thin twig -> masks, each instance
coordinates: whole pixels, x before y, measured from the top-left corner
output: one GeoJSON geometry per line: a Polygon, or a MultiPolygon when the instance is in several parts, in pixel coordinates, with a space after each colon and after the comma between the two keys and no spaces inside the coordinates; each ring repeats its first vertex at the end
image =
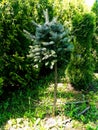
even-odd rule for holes
{"type": "Polygon", "coordinates": [[[84,103],[88,103],[88,101],[79,101],[75,102],[68,102],[64,104],[79,104],[84,103]]]}
{"type": "Polygon", "coordinates": [[[88,110],[90,109],[90,106],[88,106],[88,107],[83,110],[83,111],[78,114],[78,116],[82,115],[83,114],[88,110]]]}

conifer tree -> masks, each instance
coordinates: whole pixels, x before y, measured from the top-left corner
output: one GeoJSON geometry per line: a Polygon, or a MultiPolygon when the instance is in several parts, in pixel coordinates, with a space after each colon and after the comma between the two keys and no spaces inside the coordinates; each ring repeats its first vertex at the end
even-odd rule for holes
{"type": "Polygon", "coordinates": [[[54,100],[53,115],[55,115],[56,109],[56,104],[57,96],[56,98],[57,90],[57,62],[59,62],[59,59],[63,58],[66,51],[71,51],[72,47],[74,47],[70,43],[71,40],[69,34],[69,30],[66,26],[64,29],[64,26],[60,23],[57,22],[57,18],[53,18],[53,20],[51,21],[49,21],[48,10],[44,11],[45,23],[41,25],[36,23],[33,20],[33,26],[34,24],[36,26],[36,30],[35,35],[33,35],[27,31],[25,29],[24,31],[25,35],[32,41],[33,41],[32,46],[31,44],[30,49],[28,57],[32,58],[33,62],[35,67],[39,67],[43,62],[45,65],[45,66],[49,66],[52,70],[54,67],[55,73],[55,77],[54,94],[54,100]]]}
{"type": "Polygon", "coordinates": [[[95,61],[95,70],[97,73],[98,69],[98,0],[96,0],[92,8],[92,11],[95,13],[96,17],[96,26],[95,31],[92,42],[92,46],[93,50],[92,49],[94,59],[95,61]]]}
{"type": "Polygon", "coordinates": [[[78,15],[74,17],[73,22],[73,33],[75,37],[74,42],[74,50],[72,54],[70,62],[68,66],[67,73],[69,77],[71,84],[77,89],[85,89],[85,90],[89,89],[91,85],[93,80],[94,66],[94,60],[92,56],[92,41],[93,35],[95,31],[95,15],[92,13],[84,13],[83,15],[79,14],[76,14],[78,15]]]}

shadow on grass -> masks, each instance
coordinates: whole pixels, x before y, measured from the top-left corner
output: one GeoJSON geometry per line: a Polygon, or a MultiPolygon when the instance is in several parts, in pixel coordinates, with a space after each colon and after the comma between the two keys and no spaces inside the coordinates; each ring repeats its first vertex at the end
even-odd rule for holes
{"type": "MultiPolygon", "coordinates": [[[[29,88],[24,89],[26,90],[18,90],[14,92],[7,94],[5,94],[5,97],[8,97],[0,101],[0,127],[5,125],[6,124],[8,120],[12,119],[23,118],[29,118],[33,123],[34,119],[35,118],[43,118],[43,114],[44,115],[48,114],[46,113],[50,106],[47,105],[47,108],[44,107],[42,103],[42,106],[39,105],[40,101],[40,97],[43,96],[44,91],[49,87],[49,84],[54,82],[54,72],[49,76],[44,77],[36,84],[35,85],[35,89],[29,88]],[[42,110],[42,109],[46,109],[47,110],[42,110]]],[[[92,121],[97,120],[98,114],[95,107],[94,106],[92,101],[90,102],[93,104],[89,104],[91,105],[91,107],[90,111],[88,111],[87,115],[84,115],[80,118],[76,116],[79,111],[76,110],[77,107],[76,106],[72,107],[73,106],[69,107],[68,106],[68,110],[65,109],[67,109],[65,105],[64,108],[66,111],[65,110],[65,115],[74,119],[76,119],[85,123],[85,120],[92,121]],[[92,115],[93,117],[93,118],[91,117],[92,115]],[[67,115],[66,113],[67,111],[67,115]],[[97,117],[96,116],[97,114],[97,117]]],[[[77,101],[78,100],[84,100],[87,96],[82,93],[79,92],[75,93],[72,91],[66,91],[68,92],[61,90],[63,91],[58,91],[57,97],[59,98],[63,98],[65,101],[66,104],[66,101],[73,100],[77,101]]],[[[60,71],[59,69],[58,74],[59,72],[58,79],[59,77],[59,82],[63,82],[62,77],[64,77],[64,70],[60,71]]],[[[49,96],[53,99],[54,92],[53,91],[51,92],[46,92],[46,97],[49,96]]],[[[88,97],[89,100],[92,100],[92,97],[95,94],[93,93],[89,94],[88,97]]],[[[81,110],[85,108],[84,107],[82,107],[86,105],[82,104],[82,106],[81,110]]],[[[95,96],[96,98],[96,94],[95,96]]]]}
{"type": "Polygon", "coordinates": [[[65,115],[71,118],[72,119],[77,120],[85,124],[90,123],[88,122],[92,122],[98,125],[98,110],[96,102],[97,104],[98,102],[98,95],[97,95],[98,93],[94,94],[96,93],[92,91],[89,91],[89,93],[85,95],[83,93],[79,94],[71,94],[73,95],[72,99],[73,98],[70,103],[66,103],[64,106],[65,112],[64,110],[65,115]]]}
{"type": "Polygon", "coordinates": [[[71,118],[72,119],[77,120],[84,123],[85,124],[92,122],[98,125],[98,121],[97,123],[98,119],[98,110],[94,104],[82,103],[83,104],[79,103],[81,104],[66,104],[65,107],[65,115],[71,118]]]}
{"type": "Polygon", "coordinates": [[[28,91],[25,91],[19,90],[10,94],[8,98],[3,101],[0,102],[0,128],[3,124],[4,126],[6,122],[10,119],[22,118],[27,117],[27,118],[32,116],[32,118],[34,113],[35,107],[35,103],[33,102],[31,102],[31,98],[32,100],[37,98],[38,100],[38,92],[34,90],[28,89],[26,90],[28,91]],[[32,114],[31,112],[32,110],[32,114]]]}
{"type": "Polygon", "coordinates": [[[41,105],[41,107],[39,106],[40,100],[39,96],[40,97],[44,93],[45,89],[50,85],[47,85],[51,82],[53,82],[52,79],[54,80],[53,75],[52,73],[49,77],[49,75],[44,77],[41,79],[37,81],[36,82],[35,87],[29,88],[30,87],[23,89],[11,91],[8,92],[8,91],[3,94],[1,98],[0,96],[0,129],[2,126],[2,130],[3,128],[10,119],[25,118],[29,118],[33,123],[34,119],[35,118],[40,118],[38,117],[42,118],[43,114],[44,115],[46,114],[40,109],[44,109],[41,105]]]}
{"type": "MultiPolygon", "coordinates": [[[[38,106],[38,105],[40,101],[39,97],[43,94],[47,87],[49,87],[49,84],[54,82],[54,70],[52,71],[50,75],[41,77],[41,79],[37,81],[35,85],[37,87],[31,88],[29,88],[29,87],[23,90],[22,89],[20,90],[14,90],[14,92],[10,91],[5,91],[5,92],[2,96],[0,102],[0,129],[1,127],[1,126],[5,126],[5,124],[9,121],[7,120],[13,119],[22,118],[26,117],[32,120],[33,123],[34,117],[35,117],[39,118],[37,117],[43,118],[41,117],[47,113],[43,113],[45,112],[40,109],[45,109],[42,107],[38,106]]],[[[58,69],[58,74],[59,72],[58,76],[59,82],[64,76],[65,71],[65,67],[62,69],[58,69]]],[[[50,109],[51,108],[44,108],[46,109],[50,109]]]]}
{"type": "MultiPolygon", "coordinates": [[[[89,92],[85,94],[84,92],[78,91],[74,91],[72,90],[66,91],[66,88],[65,91],[61,90],[62,91],[58,91],[57,96],[58,100],[59,99],[61,98],[63,101],[63,103],[64,115],[72,119],[73,120],[78,120],[78,121],[83,123],[86,124],[90,122],[94,123],[98,125],[98,94],[97,90],[96,93],[93,91],[89,91],[89,92]]],[[[53,97],[53,91],[51,91],[51,97],[53,97]]]]}

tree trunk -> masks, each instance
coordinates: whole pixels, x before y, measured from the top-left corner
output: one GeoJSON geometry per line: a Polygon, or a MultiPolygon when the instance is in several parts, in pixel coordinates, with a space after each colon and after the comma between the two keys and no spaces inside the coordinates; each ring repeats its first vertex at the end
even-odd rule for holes
{"type": "Polygon", "coordinates": [[[56,112],[56,108],[57,96],[57,63],[55,63],[54,69],[55,73],[54,71],[55,78],[54,91],[54,98],[53,111],[53,116],[55,116],[56,112]]]}

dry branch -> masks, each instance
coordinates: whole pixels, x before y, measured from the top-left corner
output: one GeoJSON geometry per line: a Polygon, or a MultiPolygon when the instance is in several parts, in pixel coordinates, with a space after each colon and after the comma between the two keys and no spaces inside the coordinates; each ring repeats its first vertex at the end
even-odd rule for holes
{"type": "Polygon", "coordinates": [[[84,103],[88,103],[88,101],[79,101],[75,102],[67,102],[66,105],[71,104],[79,104],[84,103]]]}
{"type": "Polygon", "coordinates": [[[90,109],[90,106],[88,106],[88,107],[83,110],[83,111],[78,114],[78,116],[82,115],[83,114],[88,110],[90,109]]]}

